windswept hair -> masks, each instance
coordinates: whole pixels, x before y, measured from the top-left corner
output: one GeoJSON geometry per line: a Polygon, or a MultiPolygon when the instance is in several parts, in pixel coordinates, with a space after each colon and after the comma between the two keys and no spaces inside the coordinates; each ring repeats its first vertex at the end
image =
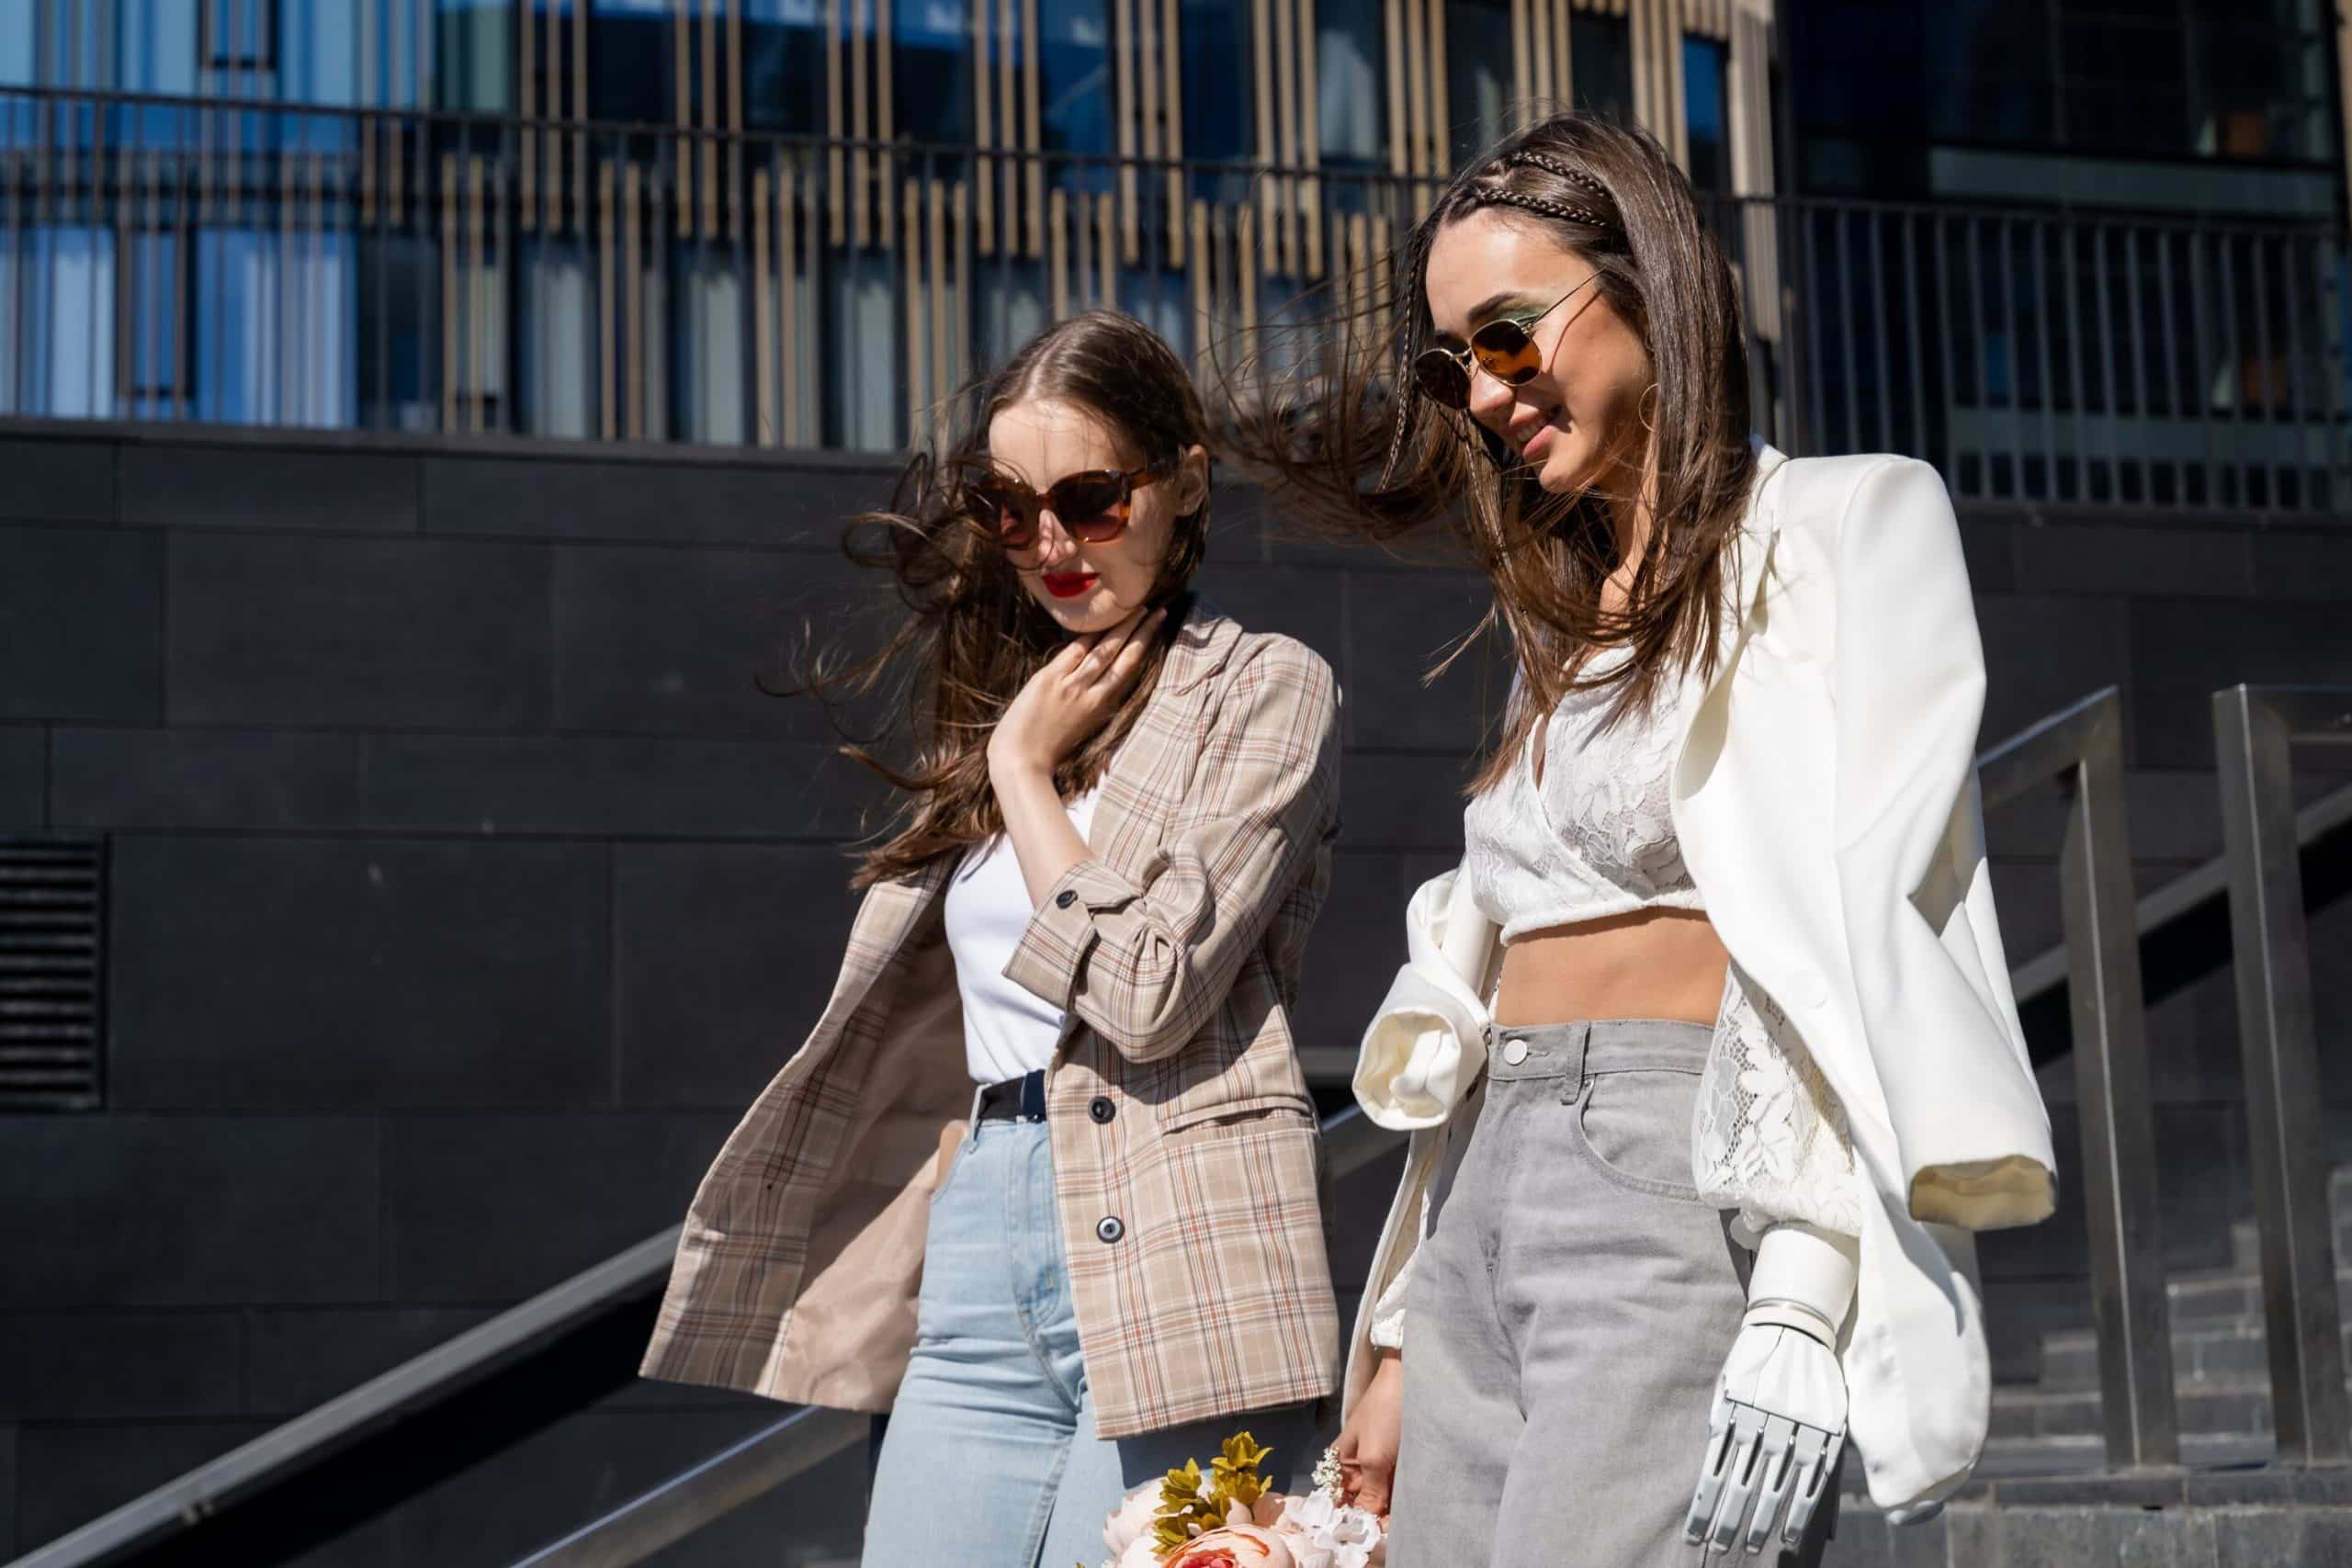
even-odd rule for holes
{"type": "Polygon", "coordinates": [[[1497,747],[1469,787],[1476,794],[1502,778],[1540,718],[1588,679],[1573,672],[1595,646],[1625,642],[1633,657],[1588,683],[1618,685],[1611,719],[1651,705],[1686,669],[1712,670],[1721,628],[1726,554],[1754,478],[1746,344],[1733,276],[1685,178],[1654,138],[1594,116],[1570,112],[1544,119],[1500,141],[1454,175],[1408,238],[1395,290],[1375,284],[1358,294],[1376,300],[1372,319],[1350,318],[1307,370],[1267,376],[1265,355],[1253,353],[1232,400],[1253,411],[1238,422],[1227,449],[1252,465],[1297,521],[1385,543],[1432,526],[1447,529],[1492,581],[1493,606],[1445,661],[1498,622],[1510,634],[1519,677],[1497,747]],[[1655,525],[1623,609],[1603,611],[1603,586],[1622,562],[1603,495],[1550,496],[1506,446],[1468,414],[1433,402],[1419,390],[1411,365],[1435,336],[1425,280],[1430,247],[1443,228],[1485,209],[1499,209],[1553,236],[1599,271],[1598,291],[1644,340],[1657,374],[1645,477],[1641,439],[1613,456],[1620,493],[1648,482],[1655,525]]]}
{"type": "MultiPolygon", "coordinates": [[[[1184,362],[1146,325],[1119,312],[1095,310],[1046,328],[961,399],[960,423],[942,455],[920,450],[901,472],[889,507],[855,517],[842,534],[842,550],[858,566],[890,572],[900,608],[879,648],[860,657],[806,631],[788,694],[814,694],[843,739],[839,749],[900,792],[892,819],[862,858],[852,885],[860,888],[910,872],[938,855],[1001,832],[1003,819],[989,778],[986,750],[996,722],[1032,675],[1067,641],[1067,635],[1030,594],[1000,547],[979,536],[965,509],[967,482],[988,467],[987,430],[997,413],[1025,401],[1053,400],[1083,408],[1102,421],[1130,464],[1170,468],[1209,435],[1202,403],[1184,362]],[[872,733],[856,734],[843,712],[852,704],[881,719],[872,733]]],[[[1092,788],[1148,698],[1185,606],[1173,604],[1137,682],[1119,709],[1057,770],[1056,783],[1066,799],[1092,788]]],[[[1205,554],[1210,505],[1205,495],[1197,510],[1176,520],[1153,600],[1180,595],[1205,554]]]]}

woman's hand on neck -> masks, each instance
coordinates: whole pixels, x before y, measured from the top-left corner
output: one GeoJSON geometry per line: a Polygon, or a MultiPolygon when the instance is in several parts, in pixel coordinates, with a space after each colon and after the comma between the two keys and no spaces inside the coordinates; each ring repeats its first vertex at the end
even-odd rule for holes
{"type": "Polygon", "coordinates": [[[1104,632],[1072,638],[1031,678],[998,722],[987,751],[990,781],[1034,907],[1091,851],[1071,824],[1053,776],[1059,765],[1106,721],[1131,690],[1167,612],[1138,610],[1104,632]]]}

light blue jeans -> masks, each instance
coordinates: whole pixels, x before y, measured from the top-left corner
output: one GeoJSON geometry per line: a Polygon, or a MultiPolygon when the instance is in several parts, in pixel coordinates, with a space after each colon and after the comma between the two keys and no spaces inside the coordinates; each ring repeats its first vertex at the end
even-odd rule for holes
{"type": "Polygon", "coordinates": [[[1044,1122],[978,1121],[932,1204],[918,1314],[918,1342],[878,1450],[863,1559],[864,1568],[937,1568],[944,1563],[988,1564],[988,1568],[1096,1568],[1106,1560],[1104,1521],[1130,1488],[1195,1458],[1205,1468],[1228,1436],[1245,1429],[1274,1451],[1261,1469],[1277,1491],[1295,1491],[1319,1455],[1312,1404],[1228,1417],[1116,1441],[1099,1439],[1066,1277],[1047,1132],[1044,1122]]]}

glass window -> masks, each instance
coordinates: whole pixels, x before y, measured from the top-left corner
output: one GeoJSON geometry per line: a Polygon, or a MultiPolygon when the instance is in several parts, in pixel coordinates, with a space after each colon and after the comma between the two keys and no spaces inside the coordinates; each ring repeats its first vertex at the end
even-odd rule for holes
{"type": "Polygon", "coordinates": [[[1243,0],[1182,0],[1181,19],[1182,117],[1185,157],[1208,161],[1250,161],[1256,153],[1255,105],[1244,85],[1250,81],[1251,46],[1248,8],[1243,0]]]}
{"type": "Polygon", "coordinates": [[[0,0],[0,85],[27,86],[38,85],[40,79],[37,66],[34,0],[0,0]]]}
{"type": "Polygon", "coordinates": [[[2195,71],[2190,83],[2193,138],[2197,153],[2211,157],[2321,161],[2330,158],[2330,88],[2325,40],[2314,0],[2189,0],[2195,71]]]}
{"type": "MultiPolygon", "coordinates": [[[[588,0],[592,6],[590,49],[590,110],[592,118],[625,124],[654,125],[677,123],[673,82],[674,25],[667,0],[588,0]]],[[[764,93],[765,84],[747,80],[747,98],[756,103],[764,93]]]]}
{"type": "Polygon", "coordinates": [[[347,0],[278,0],[277,43],[278,96],[296,102],[345,106],[357,102],[357,52],[352,9],[347,0]]]}
{"type": "Polygon", "coordinates": [[[204,69],[210,72],[238,73],[273,71],[277,36],[273,0],[200,0],[198,14],[200,20],[199,59],[204,69]]]}
{"type": "Polygon", "coordinates": [[[1727,48],[1720,41],[1685,35],[1682,49],[1689,175],[1695,189],[1704,192],[1728,192],[1732,185],[1728,135],[1727,48]]]}
{"type": "Polygon", "coordinates": [[[2160,154],[2185,152],[2190,62],[2184,54],[2186,39],[2178,0],[2064,0],[2057,11],[2059,84],[2064,140],[2071,146],[2160,154]]]}
{"type": "Polygon", "coordinates": [[[754,128],[813,135],[825,128],[827,89],[823,73],[823,45],[820,0],[747,0],[743,16],[744,84],[747,123],[754,128]]]}
{"type": "MultiPolygon", "coordinates": [[[[1459,165],[1503,134],[1512,90],[1512,53],[1509,6],[1495,0],[1455,0],[1445,7],[1449,145],[1453,161],[1459,165]]],[[[1580,51],[1580,42],[1572,37],[1572,49],[1580,51]]]]}
{"type": "Polygon", "coordinates": [[[1626,18],[1578,11],[1573,15],[1570,32],[1571,71],[1575,107],[1629,124],[1634,120],[1633,51],[1630,23],[1626,18]]]}
{"type": "Polygon", "coordinates": [[[1043,143],[1047,150],[1102,154],[1112,150],[1108,28],[1103,0],[1039,0],[1043,143]]]}
{"type": "Polygon", "coordinates": [[[114,415],[115,256],[112,234],[101,229],[34,229],[18,232],[13,244],[0,246],[0,411],[37,416],[90,418],[114,415]]]}
{"type": "Polygon", "coordinates": [[[515,27],[512,0],[436,0],[435,80],[436,107],[480,112],[502,112],[513,107],[515,27]]]}
{"type": "Polygon", "coordinates": [[[1375,0],[1316,0],[1317,103],[1319,150],[1323,163],[1373,164],[1384,157],[1382,113],[1385,103],[1381,15],[1375,0]]]}
{"type": "Polygon", "coordinates": [[[356,414],[356,294],[351,236],[340,234],[305,236],[289,247],[275,231],[211,230],[196,236],[196,417],[210,423],[347,427],[356,414]]]}
{"type": "Polygon", "coordinates": [[[180,265],[184,251],[178,235],[167,232],[132,234],[128,254],[129,323],[132,335],[127,358],[133,418],[173,418],[186,391],[187,347],[183,338],[187,290],[180,265]]]}
{"type": "Polygon", "coordinates": [[[969,5],[953,0],[893,0],[894,111],[900,137],[924,146],[968,145],[972,138],[972,62],[969,5]]]}
{"type": "MultiPolygon", "coordinates": [[[[126,92],[188,96],[197,94],[198,13],[182,0],[120,0],[119,25],[117,30],[116,82],[126,92]]],[[[0,20],[0,81],[8,80],[6,20],[0,20]]],[[[14,0],[0,0],[1,17],[14,0]]]]}
{"type": "Polygon", "coordinates": [[[2125,156],[2316,162],[2335,160],[2329,28],[2317,0],[1944,0],[1933,6],[1888,6],[1881,0],[1787,0],[1803,77],[1794,107],[1805,130],[1851,138],[1879,164],[1895,143],[2006,146],[2125,156]]]}

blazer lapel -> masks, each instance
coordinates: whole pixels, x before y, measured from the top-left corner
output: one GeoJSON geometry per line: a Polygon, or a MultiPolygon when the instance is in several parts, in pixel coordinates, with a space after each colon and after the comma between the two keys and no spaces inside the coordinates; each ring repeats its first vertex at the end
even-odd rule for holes
{"type": "Polygon", "coordinates": [[[1172,768],[1191,769],[1189,753],[1180,757],[1174,749],[1180,741],[1190,747],[1193,726],[1210,678],[1224,668],[1240,637],[1240,626],[1196,595],[1170,647],[1146,708],[1111,759],[1102,780],[1088,837],[1090,851],[1112,864],[1132,871],[1159,846],[1182,792],[1170,788],[1172,768]]]}
{"type": "Polygon", "coordinates": [[[1784,454],[1759,441],[1757,471],[1751,483],[1750,501],[1735,546],[1732,583],[1727,591],[1721,657],[1706,682],[1688,683],[1681,694],[1675,725],[1681,739],[1672,776],[1671,800],[1679,807],[1690,791],[1685,782],[1691,761],[1691,740],[1697,719],[1721,685],[1731,678],[1752,631],[1768,578],[1772,552],[1777,539],[1777,504],[1766,501],[1767,483],[1787,459],[1784,454]]]}

